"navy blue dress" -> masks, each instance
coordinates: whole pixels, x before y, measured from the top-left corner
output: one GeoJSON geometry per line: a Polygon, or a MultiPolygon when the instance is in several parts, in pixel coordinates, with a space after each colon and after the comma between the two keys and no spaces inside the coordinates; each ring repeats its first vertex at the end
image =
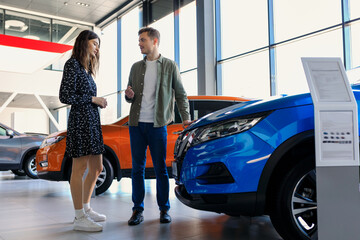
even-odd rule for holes
{"type": "Polygon", "coordinates": [[[92,96],[96,96],[97,92],[96,85],[91,75],[85,71],[85,68],[74,58],[70,58],[65,64],[59,94],[59,98],[62,103],[71,105],[71,108],[68,120],[67,136],[66,143],[66,152],[69,157],[75,158],[88,155],[96,155],[104,153],[105,149],[104,148],[98,105],[92,103],[92,96]]]}

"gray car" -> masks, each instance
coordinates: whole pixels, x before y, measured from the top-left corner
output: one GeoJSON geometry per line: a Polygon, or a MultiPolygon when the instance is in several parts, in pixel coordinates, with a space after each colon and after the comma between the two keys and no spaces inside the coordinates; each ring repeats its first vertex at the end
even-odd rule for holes
{"type": "Polygon", "coordinates": [[[32,178],[37,179],[37,174],[35,162],[36,153],[45,136],[40,134],[30,134],[20,133],[9,127],[5,125],[0,123],[0,171],[4,171],[11,170],[15,174],[21,176],[27,175],[32,178]]]}

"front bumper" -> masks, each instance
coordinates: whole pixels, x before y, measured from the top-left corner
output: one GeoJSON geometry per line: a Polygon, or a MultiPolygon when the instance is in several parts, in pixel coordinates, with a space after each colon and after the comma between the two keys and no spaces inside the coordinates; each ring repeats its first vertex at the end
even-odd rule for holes
{"type": "Polygon", "coordinates": [[[244,193],[220,194],[189,194],[183,184],[175,187],[175,194],[178,199],[184,204],[190,207],[195,209],[227,214],[235,216],[237,215],[252,216],[256,216],[256,192],[244,193]]]}

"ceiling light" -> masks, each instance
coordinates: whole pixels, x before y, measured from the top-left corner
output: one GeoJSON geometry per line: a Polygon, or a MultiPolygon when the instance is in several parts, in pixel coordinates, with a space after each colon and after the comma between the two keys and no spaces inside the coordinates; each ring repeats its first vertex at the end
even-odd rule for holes
{"type": "Polygon", "coordinates": [[[26,31],[28,28],[28,27],[24,22],[17,20],[6,20],[5,23],[5,29],[10,30],[22,32],[26,31]]]}
{"type": "Polygon", "coordinates": [[[41,39],[37,36],[31,35],[27,35],[22,37],[24,38],[36,40],[40,40],[41,39]]]}
{"type": "Polygon", "coordinates": [[[84,7],[88,7],[91,5],[84,3],[80,2],[76,2],[76,4],[77,4],[84,7]]]}

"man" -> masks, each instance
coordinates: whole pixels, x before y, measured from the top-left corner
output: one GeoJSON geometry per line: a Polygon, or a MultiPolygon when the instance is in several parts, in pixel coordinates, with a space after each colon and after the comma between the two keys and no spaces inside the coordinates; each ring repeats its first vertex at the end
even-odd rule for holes
{"type": "Polygon", "coordinates": [[[160,223],[171,223],[171,218],[168,212],[170,208],[169,199],[169,179],[165,162],[166,158],[167,134],[167,130],[166,126],[174,120],[174,96],[183,122],[184,127],[190,124],[189,104],[186,93],[182,84],[179,71],[175,62],[163,57],[159,52],[160,33],[154,28],[147,27],[139,30],[139,46],[142,54],[146,55],[143,60],[134,63],[131,69],[129,79],[128,86],[125,92],[125,97],[127,101],[131,103],[129,119],[129,128],[132,159],[132,189],[133,213],[128,222],[129,225],[137,225],[143,221],[144,199],[145,192],[144,181],[144,177],[146,158],[146,150],[148,145],[151,154],[157,180],[157,201],[160,212],[160,223]]]}

